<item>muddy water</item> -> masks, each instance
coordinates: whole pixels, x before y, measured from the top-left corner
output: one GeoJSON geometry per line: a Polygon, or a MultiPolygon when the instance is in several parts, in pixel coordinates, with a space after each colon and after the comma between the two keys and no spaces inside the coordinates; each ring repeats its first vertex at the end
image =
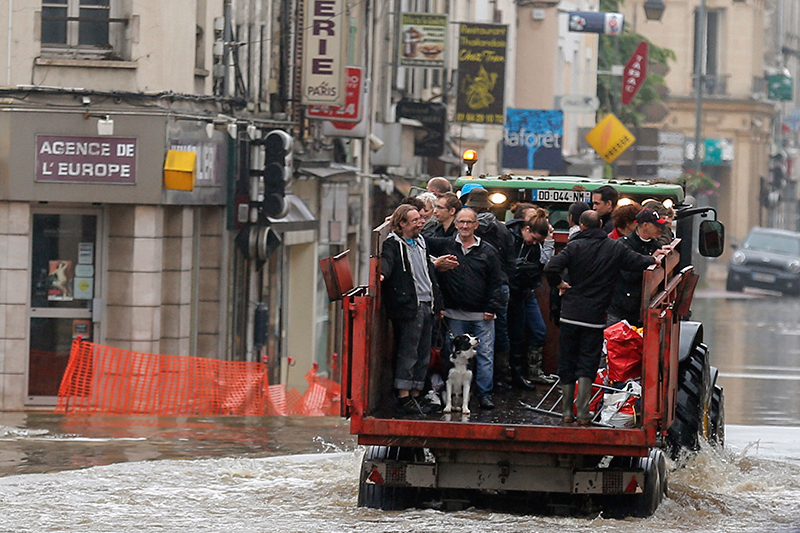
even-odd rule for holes
{"type": "MultiPolygon", "coordinates": [[[[684,467],[671,472],[669,495],[653,517],[646,519],[611,520],[598,516],[591,519],[521,516],[476,510],[447,513],[431,510],[387,512],[357,508],[356,474],[363,451],[357,448],[344,449],[311,434],[331,431],[327,424],[316,427],[300,424],[292,429],[304,437],[301,447],[329,447],[329,453],[255,457],[236,453],[212,459],[139,461],[43,474],[12,475],[0,478],[0,531],[29,532],[55,531],[262,532],[284,531],[321,532],[345,531],[350,532],[419,531],[433,532],[514,531],[562,532],[567,531],[617,532],[668,531],[739,532],[800,531],[800,463],[786,461],[779,452],[733,446],[722,454],[706,449],[684,467]]],[[[735,426],[730,428],[732,440],[744,442],[756,435],[753,428],[735,426]]],[[[19,441],[43,439],[45,435],[18,437],[19,441]]],[[[782,437],[797,440],[800,430],[782,437]]],[[[61,440],[65,447],[82,445],[61,440]]]]}
{"type": "Polygon", "coordinates": [[[453,513],[425,510],[387,512],[357,508],[357,476],[363,451],[349,434],[347,423],[339,419],[233,418],[62,417],[49,414],[0,414],[0,532],[83,531],[224,532],[372,532],[575,531],[623,533],[660,532],[800,532],[800,332],[800,300],[750,294],[746,299],[727,299],[725,294],[700,294],[695,303],[695,317],[703,320],[714,363],[721,371],[720,382],[725,386],[728,448],[724,451],[704,450],[682,467],[671,471],[668,497],[652,518],[613,520],[599,516],[587,519],[511,515],[471,509],[453,513]]]}

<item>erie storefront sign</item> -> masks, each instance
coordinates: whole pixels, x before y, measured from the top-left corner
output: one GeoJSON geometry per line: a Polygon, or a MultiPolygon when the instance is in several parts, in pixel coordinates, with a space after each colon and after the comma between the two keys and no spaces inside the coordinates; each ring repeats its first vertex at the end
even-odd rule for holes
{"type": "Polygon", "coordinates": [[[345,84],[345,63],[347,56],[346,38],[349,33],[346,2],[342,0],[305,0],[305,14],[304,43],[302,70],[302,83],[301,104],[306,105],[344,106],[346,89],[345,84]]]}
{"type": "Polygon", "coordinates": [[[36,182],[104,183],[115,184],[136,184],[137,138],[101,137],[80,137],[45,135],[36,135],[36,182]]]}

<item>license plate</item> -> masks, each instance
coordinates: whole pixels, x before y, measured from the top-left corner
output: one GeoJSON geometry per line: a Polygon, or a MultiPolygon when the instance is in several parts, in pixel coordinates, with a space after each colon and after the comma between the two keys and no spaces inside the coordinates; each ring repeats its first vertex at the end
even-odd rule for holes
{"type": "Polygon", "coordinates": [[[769,274],[757,273],[753,273],[752,276],[753,281],[761,282],[766,283],[774,283],[776,280],[776,276],[769,274]]]}
{"type": "Polygon", "coordinates": [[[556,202],[571,203],[581,201],[589,203],[591,202],[591,193],[587,191],[561,190],[545,189],[540,189],[536,190],[532,190],[532,196],[531,200],[534,202],[556,202]]]}

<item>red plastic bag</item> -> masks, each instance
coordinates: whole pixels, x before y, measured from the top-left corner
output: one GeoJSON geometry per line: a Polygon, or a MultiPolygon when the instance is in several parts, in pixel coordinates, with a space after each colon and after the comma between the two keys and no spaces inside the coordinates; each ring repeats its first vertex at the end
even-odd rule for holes
{"type": "Polygon", "coordinates": [[[623,321],[606,328],[604,332],[606,341],[608,368],[608,378],[611,383],[625,382],[629,380],[641,378],[643,353],[643,336],[632,328],[627,321],[623,321]]]}

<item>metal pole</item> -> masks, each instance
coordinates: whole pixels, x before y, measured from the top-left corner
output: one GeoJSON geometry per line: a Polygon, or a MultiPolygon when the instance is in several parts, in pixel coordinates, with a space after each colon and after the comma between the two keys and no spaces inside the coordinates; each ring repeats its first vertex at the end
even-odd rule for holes
{"type": "Polygon", "coordinates": [[[696,98],[695,150],[694,157],[694,164],[696,176],[700,174],[702,167],[702,160],[700,147],[702,143],[702,116],[704,76],[705,44],[706,8],[706,0],[700,0],[700,4],[697,16],[696,31],[695,70],[696,98]]]}
{"type": "Polygon", "coordinates": [[[372,177],[371,152],[369,140],[371,134],[374,130],[376,105],[378,100],[376,96],[377,90],[377,84],[373,83],[375,76],[375,48],[373,43],[377,21],[374,13],[378,6],[370,0],[366,0],[365,5],[365,20],[366,24],[365,41],[365,67],[364,78],[368,92],[361,97],[370,99],[367,109],[369,114],[361,120],[367,121],[366,135],[361,144],[362,150],[362,170],[361,181],[362,213],[360,237],[359,278],[361,285],[369,285],[369,261],[372,229],[371,224],[371,195],[372,177]]]}

